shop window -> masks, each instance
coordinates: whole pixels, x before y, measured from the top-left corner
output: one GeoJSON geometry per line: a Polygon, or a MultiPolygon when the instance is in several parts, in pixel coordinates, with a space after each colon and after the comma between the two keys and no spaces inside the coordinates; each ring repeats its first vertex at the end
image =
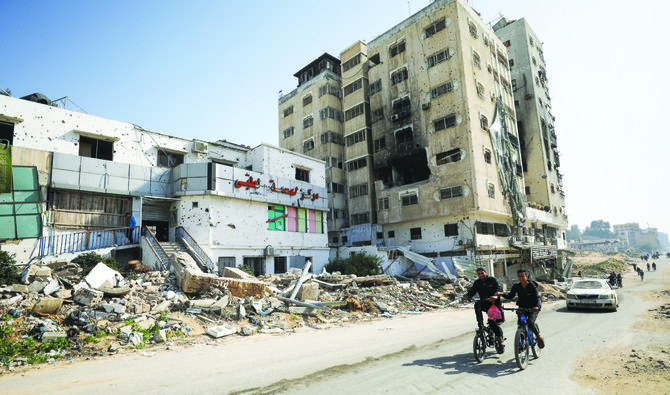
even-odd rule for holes
{"type": "Polygon", "coordinates": [[[285,223],[287,215],[285,207],[280,205],[268,205],[268,221],[267,219],[268,226],[268,230],[285,231],[285,223]]]}

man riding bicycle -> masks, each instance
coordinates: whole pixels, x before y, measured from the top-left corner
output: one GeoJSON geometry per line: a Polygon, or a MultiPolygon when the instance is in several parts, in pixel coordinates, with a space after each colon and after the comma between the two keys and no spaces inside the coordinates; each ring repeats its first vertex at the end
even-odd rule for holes
{"type": "MultiPolygon", "coordinates": [[[[502,290],[502,289],[497,280],[493,277],[489,277],[486,271],[482,268],[477,268],[476,271],[478,278],[473,284],[469,291],[464,295],[462,299],[467,300],[478,293],[480,300],[475,303],[475,312],[479,328],[483,328],[484,325],[482,312],[487,312],[495,303],[498,308],[500,308],[500,300],[492,297],[502,290]]],[[[499,344],[503,345],[502,331],[496,320],[488,320],[489,324],[496,336],[499,344]]],[[[504,317],[501,321],[504,321],[504,317]]]]}
{"type": "Polygon", "coordinates": [[[513,285],[509,293],[498,292],[495,296],[501,296],[506,299],[511,299],[518,295],[517,306],[523,308],[532,309],[531,313],[527,315],[526,321],[529,327],[535,335],[540,348],[544,348],[545,343],[543,337],[539,334],[539,329],[535,324],[537,317],[542,305],[542,301],[537,288],[533,282],[529,282],[526,270],[521,269],[517,271],[517,277],[520,282],[513,285]]]}

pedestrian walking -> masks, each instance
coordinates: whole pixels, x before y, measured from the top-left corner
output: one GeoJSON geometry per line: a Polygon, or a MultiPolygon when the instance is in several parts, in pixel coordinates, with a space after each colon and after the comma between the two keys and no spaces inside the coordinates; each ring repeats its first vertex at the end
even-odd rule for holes
{"type": "Polygon", "coordinates": [[[644,282],[644,272],[641,268],[639,272],[639,274],[642,282],[643,280],[644,282]]]}

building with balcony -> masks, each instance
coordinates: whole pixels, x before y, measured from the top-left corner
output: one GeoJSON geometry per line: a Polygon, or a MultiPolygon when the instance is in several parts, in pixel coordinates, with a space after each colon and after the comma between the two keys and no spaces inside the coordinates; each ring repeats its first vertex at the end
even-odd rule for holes
{"type": "Polygon", "coordinates": [[[281,273],[293,267],[302,268],[306,260],[311,260],[317,272],[327,263],[329,254],[324,218],[328,208],[323,161],[277,147],[263,144],[254,148],[221,140],[210,142],[169,135],[129,124],[26,100],[0,96],[0,148],[11,155],[10,189],[0,194],[0,247],[14,255],[19,263],[38,260],[68,259],[75,253],[90,250],[110,252],[123,262],[141,255],[143,260],[150,260],[152,251],[146,251],[140,239],[150,236],[158,244],[184,239],[196,250],[212,272],[222,272],[224,267],[247,264],[255,269],[256,274],[281,273]],[[132,213],[140,228],[127,230],[126,212],[132,213]],[[130,252],[142,245],[142,251],[130,252]]]}

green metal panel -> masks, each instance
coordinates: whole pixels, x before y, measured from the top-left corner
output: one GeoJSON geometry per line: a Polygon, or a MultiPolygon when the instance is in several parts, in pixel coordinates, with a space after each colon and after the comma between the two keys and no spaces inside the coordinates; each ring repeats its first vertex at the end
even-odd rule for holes
{"type": "Polygon", "coordinates": [[[18,190],[26,191],[27,190],[38,190],[39,188],[37,174],[37,169],[34,167],[13,167],[13,187],[15,191],[18,190]]]}
{"type": "Polygon", "coordinates": [[[0,193],[7,193],[11,192],[12,182],[12,163],[11,146],[3,144],[0,144],[0,193]]]}
{"type": "Polygon", "coordinates": [[[13,202],[13,198],[11,193],[3,193],[1,194],[0,195],[0,216],[3,215],[13,215],[14,213],[14,205],[12,204],[3,204],[3,202],[13,202]]]}
{"type": "Polygon", "coordinates": [[[36,214],[40,213],[40,203],[19,203],[22,202],[35,202],[39,201],[39,191],[27,191],[25,192],[14,192],[14,197],[16,214],[36,214]]]}
{"type": "Polygon", "coordinates": [[[15,217],[11,216],[7,216],[1,217],[0,215],[0,239],[15,239],[16,237],[15,228],[16,230],[14,221],[15,217]]]}
{"type": "Polygon", "coordinates": [[[17,228],[17,238],[33,238],[41,236],[41,218],[39,214],[35,215],[28,215],[16,216],[17,228]]]}

